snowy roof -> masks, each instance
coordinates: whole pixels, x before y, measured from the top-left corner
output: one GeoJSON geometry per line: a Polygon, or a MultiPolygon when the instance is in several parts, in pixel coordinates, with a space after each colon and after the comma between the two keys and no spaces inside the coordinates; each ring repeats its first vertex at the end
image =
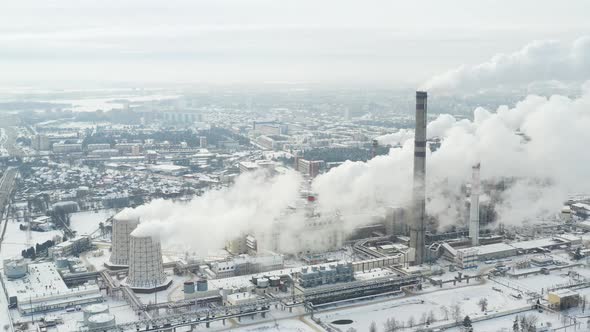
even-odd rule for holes
{"type": "Polygon", "coordinates": [[[158,171],[174,171],[187,169],[187,167],[183,166],[168,164],[162,164],[158,165],[154,165],[150,166],[150,169],[158,171]]]}
{"type": "Polygon", "coordinates": [[[496,243],[494,244],[484,245],[477,247],[479,256],[480,255],[490,254],[494,253],[508,251],[515,250],[515,248],[507,244],[503,243],[496,243]]]}
{"type": "Polygon", "coordinates": [[[582,209],[589,210],[590,212],[590,204],[580,203],[575,203],[571,205],[573,206],[571,207],[574,207],[582,209]]]}
{"type": "Polygon", "coordinates": [[[54,263],[48,262],[49,263],[30,264],[28,268],[28,274],[23,278],[8,282],[6,282],[7,290],[10,296],[17,296],[19,302],[28,303],[35,303],[52,301],[57,298],[61,298],[73,296],[79,296],[82,294],[92,296],[96,294],[100,295],[98,286],[94,285],[85,286],[81,286],[77,288],[68,288],[57,270],[54,263]]]}
{"type": "Polygon", "coordinates": [[[538,239],[520,242],[518,242],[512,243],[512,246],[518,249],[527,250],[537,248],[541,248],[557,244],[560,242],[552,238],[541,238],[543,239],[538,239]]]}
{"type": "Polygon", "coordinates": [[[579,294],[569,289],[560,289],[549,293],[554,294],[562,298],[565,297],[572,296],[576,296],[579,294]]]}

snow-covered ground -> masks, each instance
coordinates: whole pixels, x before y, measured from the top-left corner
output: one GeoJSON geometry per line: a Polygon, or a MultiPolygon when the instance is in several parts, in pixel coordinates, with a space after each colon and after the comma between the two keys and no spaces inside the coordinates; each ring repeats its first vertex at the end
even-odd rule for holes
{"type": "MultiPolygon", "coordinates": [[[[560,315],[555,313],[550,313],[546,312],[540,313],[536,311],[530,311],[522,313],[504,316],[488,320],[473,323],[474,331],[489,332],[504,332],[513,331],[512,327],[515,317],[530,316],[536,317],[537,321],[537,329],[544,327],[560,327],[563,325],[560,320],[560,315]]],[[[462,332],[460,326],[446,330],[448,332],[462,332]]],[[[578,331],[585,331],[587,330],[581,329],[578,331]]],[[[567,331],[571,329],[564,329],[567,331]]]]}
{"type": "Polygon", "coordinates": [[[338,307],[316,314],[324,323],[330,323],[339,320],[353,320],[349,325],[332,325],[336,328],[339,328],[344,331],[351,327],[364,332],[373,321],[381,327],[389,317],[407,324],[412,319],[417,325],[424,315],[428,315],[432,312],[438,324],[451,322],[452,314],[445,318],[444,307],[448,309],[455,304],[460,305],[462,317],[468,315],[475,317],[483,315],[478,303],[483,297],[488,300],[488,313],[518,308],[527,305],[526,301],[512,297],[509,289],[499,286],[497,288],[503,288],[503,292],[494,291],[491,284],[473,284],[456,289],[446,289],[438,291],[434,289],[424,294],[383,301],[369,305],[359,304],[346,308],[338,307]]]}
{"type": "Polygon", "coordinates": [[[56,236],[63,236],[62,230],[54,230],[46,232],[31,232],[31,237],[30,241],[27,241],[27,232],[19,230],[19,223],[15,221],[11,220],[8,223],[4,241],[2,242],[1,257],[5,259],[13,257],[20,257],[22,250],[35,245],[37,243],[42,243],[48,240],[52,240],[56,236]]]}
{"type": "MultiPolygon", "coordinates": [[[[62,318],[64,323],[59,325],[58,331],[75,331],[84,326],[83,321],[83,311],[66,312],[64,309],[60,311],[56,311],[48,312],[42,315],[36,315],[33,317],[36,321],[45,316],[56,316],[62,318]]],[[[107,297],[103,292],[104,297],[106,301],[104,303],[108,305],[110,313],[114,315],[117,323],[124,323],[133,321],[138,319],[137,315],[125,301],[124,299],[115,299],[107,297]]],[[[31,316],[21,316],[16,309],[11,310],[13,318],[16,322],[27,322],[31,321],[31,316]]]]}
{"type": "Polygon", "coordinates": [[[85,235],[90,234],[99,228],[99,223],[104,222],[110,217],[115,214],[116,210],[112,210],[108,210],[88,211],[73,213],[70,217],[70,226],[73,230],[77,232],[77,235],[85,235]]]}

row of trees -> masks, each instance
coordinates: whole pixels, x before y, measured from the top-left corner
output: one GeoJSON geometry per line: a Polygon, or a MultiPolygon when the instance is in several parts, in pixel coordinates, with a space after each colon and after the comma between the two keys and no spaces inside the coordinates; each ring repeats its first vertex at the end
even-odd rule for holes
{"type": "Polygon", "coordinates": [[[513,332],[535,332],[536,330],[536,326],[538,319],[538,317],[534,315],[524,315],[519,317],[517,314],[513,322],[513,326],[512,328],[513,332]]]}
{"type": "MultiPolygon", "coordinates": [[[[419,320],[417,322],[414,316],[410,316],[406,322],[400,321],[392,317],[387,319],[384,324],[383,332],[394,332],[399,331],[405,328],[412,328],[418,325],[429,325],[439,320],[447,320],[451,319],[457,323],[461,323],[466,331],[472,331],[472,323],[469,316],[463,316],[461,305],[459,303],[455,303],[450,306],[446,306],[444,305],[440,306],[440,315],[438,319],[433,309],[428,312],[423,312],[419,320]]],[[[482,312],[486,311],[488,307],[488,301],[485,297],[478,301],[478,304],[482,312]]],[[[376,323],[372,322],[369,327],[369,332],[377,332],[378,330],[376,323]]],[[[346,332],[353,332],[355,329],[349,330],[346,332]]],[[[534,325],[536,321],[531,323],[534,325]]],[[[521,330],[527,332],[527,330],[521,330]]]]}
{"type": "Polygon", "coordinates": [[[38,256],[42,255],[46,255],[49,248],[55,245],[55,242],[52,240],[48,240],[40,244],[38,243],[33,247],[31,247],[27,249],[22,250],[21,254],[23,258],[27,258],[34,259],[38,256]]]}

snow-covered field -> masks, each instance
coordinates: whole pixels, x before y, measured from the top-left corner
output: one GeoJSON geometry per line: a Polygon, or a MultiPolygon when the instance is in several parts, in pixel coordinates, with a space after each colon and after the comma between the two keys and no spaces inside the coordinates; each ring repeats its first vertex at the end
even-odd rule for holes
{"type": "Polygon", "coordinates": [[[3,259],[14,257],[20,257],[22,250],[35,245],[37,243],[42,243],[48,240],[52,240],[56,236],[61,236],[64,234],[59,230],[54,230],[46,232],[31,232],[31,237],[30,241],[27,241],[27,232],[19,230],[19,223],[11,220],[8,223],[4,240],[2,243],[1,255],[3,259]]]}
{"type": "Polygon", "coordinates": [[[416,324],[420,323],[422,317],[432,313],[437,321],[437,324],[449,323],[452,319],[451,313],[446,317],[444,308],[450,309],[451,305],[458,304],[461,309],[461,316],[469,315],[474,318],[483,314],[478,304],[483,297],[488,300],[488,313],[518,308],[527,305],[526,301],[517,299],[511,296],[510,290],[500,286],[497,288],[502,288],[503,292],[494,291],[491,284],[465,286],[458,289],[447,289],[424,294],[385,301],[368,305],[361,304],[348,308],[335,308],[325,312],[321,312],[315,316],[327,324],[339,320],[352,320],[352,323],[345,325],[331,325],[344,331],[351,327],[361,331],[366,331],[373,320],[380,328],[389,317],[405,323],[412,321],[416,324]]]}
{"type": "MultiPolygon", "coordinates": [[[[562,326],[560,319],[560,315],[546,312],[541,313],[534,311],[527,311],[529,312],[504,316],[492,319],[473,323],[474,330],[480,332],[504,332],[513,331],[512,327],[515,317],[522,317],[523,315],[530,316],[535,316],[537,319],[537,325],[538,329],[544,327],[558,327],[562,326]]],[[[445,331],[452,332],[462,332],[460,326],[455,328],[451,328],[445,331]]],[[[587,331],[582,328],[577,331],[587,331]]],[[[571,329],[564,329],[567,331],[571,329]]],[[[571,328],[572,332],[573,328],[571,328]]]]}
{"type": "Polygon", "coordinates": [[[110,217],[115,214],[116,210],[112,210],[108,210],[88,211],[73,213],[70,218],[70,227],[77,232],[77,235],[85,235],[89,234],[93,232],[99,228],[99,223],[104,222],[110,217]]]}

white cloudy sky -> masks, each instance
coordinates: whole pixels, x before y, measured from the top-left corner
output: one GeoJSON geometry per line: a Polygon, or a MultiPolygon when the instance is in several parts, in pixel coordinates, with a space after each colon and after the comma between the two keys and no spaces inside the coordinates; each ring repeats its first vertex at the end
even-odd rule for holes
{"type": "Polygon", "coordinates": [[[84,0],[42,1],[21,0],[3,2],[0,6],[0,85],[53,82],[236,83],[292,82],[342,83],[417,84],[436,74],[463,64],[469,65],[484,62],[493,54],[514,52],[533,40],[555,39],[568,43],[583,35],[590,35],[590,2],[586,0],[553,1],[537,0],[451,0],[447,1],[343,0],[229,0],[156,1],[84,0]]]}

